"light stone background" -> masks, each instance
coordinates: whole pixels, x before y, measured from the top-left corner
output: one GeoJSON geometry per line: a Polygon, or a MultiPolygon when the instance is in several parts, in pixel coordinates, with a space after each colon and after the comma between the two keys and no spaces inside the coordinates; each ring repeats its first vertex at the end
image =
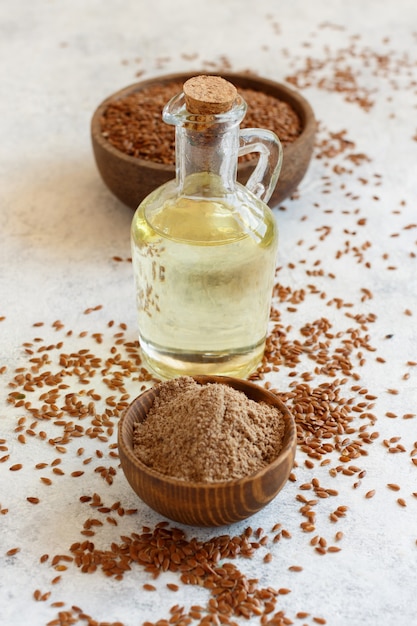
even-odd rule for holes
{"type": "MultiPolygon", "coordinates": [[[[137,626],[145,620],[166,617],[173,603],[189,606],[207,601],[205,591],[190,586],[168,594],[164,584],[178,580],[173,573],[159,578],[154,594],[141,590],[147,576],[138,566],[120,582],[69,567],[55,587],[50,580],[57,574],[49,564],[39,564],[41,554],[67,553],[88,514],[79,501],[80,494],[97,491],[110,503],[120,498],[125,508],[138,507],[138,515],[121,518],[118,527],[104,526],[93,541],[104,547],[146,524],[153,525],[162,519],[137,500],[120,471],[110,488],[92,470],[79,480],[58,476],[52,487],[42,486],[33,465],[42,460],[52,461],[56,454],[37,438],[20,445],[13,430],[23,413],[6,402],[15,368],[28,365],[22,344],[40,336],[46,345],[64,337],[50,326],[57,319],[75,334],[64,341],[67,351],[89,345],[75,339],[81,331],[104,332],[106,347],[113,339],[106,322],[127,323],[127,337],[136,338],[134,300],[130,263],[113,261],[130,257],[129,230],[132,212],[111,196],[98,176],[90,147],[89,124],[93,110],[107,95],[137,80],[139,70],[147,77],[184,70],[216,69],[225,55],[235,71],[248,69],[279,82],[302,70],[308,58],[325,61],[302,92],[312,105],[320,125],[319,142],[344,129],[356,152],[370,157],[358,167],[345,160],[346,153],[326,160],[314,158],[297,196],[282,203],[286,210],[275,210],[280,229],[279,282],[296,290],[312,283],[332,297],[354,303],[353,312],[376,313],[377,321],[369,326],[370,342],[378,349],[360,370],[360,384],[379,397],[374,408],[380,438],[358,462],[368,472],[358,490],[347,477],[330,478],[326,467],[305,468],[303,454],[298,455],[297,483],[289,483],[274,502],[252,519],[221,531],[237,535],[248,525],[268,531],[280,521],[293,538],[268,547],[275,557],[270,565],[263,564],[264,549],[251,560],[237,561],[237,566],[264,586],[287,587],[292,591],[277,603],[295,623],[313,624],[313,616],[324,617],[328,626],[410,626],[417,623],[416,567],[417,544],[417,470],[409,455],[417,438],[417,418],[404,420],[402,414],[417,412],[417,369],[404,365],[417,357],[417,229],[404,227],[417,222],[417,6],[414,0],[381,1],[275,0],[192,0],[106,0],[14,0],[0,5],[0,318],[0,365],[8,368],[0,378],[0,437],[7,440],[10,459],[0,464],[0,507],[9,511],[0,516],[0,623],[5,626],[42,626],[56,617],[53,600],[79,606],[98,621],[120,621],[127,626],[137,626]],[[316,476],[325,487],[339,489],[339,497],[318,503],[316,532],[332,541],[337,529],[344,532],[340,553],[319,556],[309,544],[311,536],[300,530],[298,486],[316,476]],[[333,79],[338,68],[352,68],[358,86],[368,91],[375,103],[368,112],[318,81],[320,77],[333,79]],[[382,440],[398,436],[406,453],[388,455],[382,440]],[[367,241],[373,244],[364,254],[371,268],[359,263],[351,249],[367,241]],[[341,504],[349,507],[347,517],[332,525],[327,514],[341,504]],[[48,602],[34,602],[33,590],[52,591],[48,602]],[[319,259],[325,275],[309,277],[306,272],[319,259]],[[385,67],[375,72],[375,55],[387,56],[385,67]],[[352,171],[338,176],[331,170],[336,163],[352,171]],[[390,481],[402,486],[398,495],[386,488],[390,481]],[[335,254],[349,242],[350,250],[336,261],[335,254]],[[311,613],[304,621],[293,618],[298,610],[311,613]],[[42,500],[36,507],[25,500],[29,494],[42,500]],[[374,298],[361,302],[364,288],[372,291],[374,298]],[[300,574],[287,570],[293,563],[304,567],[300,574]],[[330,226],[331,234],[321,241],[322,226],[330,226]],[[22,462],[21,472],[9,472],[10,465],[22,462]],[[99,305],[103,307],[86,317],[84,310],[99,305]],[[404,497],[408,507],[401,508],[395,498],[404,497]],[[6,557],[7,550],[21,548],[14,557],[6,557]],[[373,499],[364,498],[371,488],[377,490],[373,499]],[[387,419],[385,412],[396,412],[398,419],[387,419]],[[387,393],[388,387],[400,390],[398,396],[387,393]],[[358,227],[359,218],[366,218],[366,227],[358,227]],[[198,52],[196,60],[185,58],[198,52]]],[[[310,297],[292,313],[281,304],[283,323],[298,328],[321,317],[329,317],[335,332],[346,328],[346,317],[320,297],[310,297]]],[[[291,380],[285,367],[269,377],[274,386],[285,390],[291,380]]],[[[67,476],[80,465],[73,445],[62,462],[67,476]]],[[[216,530],[187,529],[188,535],[203,538],[218,534],[216,530]]],[[[81,442],[92,455],[97,446],[93,440],[81,442]]]]}

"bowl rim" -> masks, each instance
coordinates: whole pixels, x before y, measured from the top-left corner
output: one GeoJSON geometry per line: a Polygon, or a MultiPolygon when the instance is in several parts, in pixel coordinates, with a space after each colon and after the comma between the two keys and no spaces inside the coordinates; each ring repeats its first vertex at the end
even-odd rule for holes
{"type": "MultiPolygon", "coordinates": [[[[162,85],[172,82],[180,82],[201,74],[215,74],[205,71],[199,72],[180,72],[151,77],[126,86],[106,97],[96,108],[91,118],[90,129],[92,139],[98,143],[102,149],[107,151],[113,155],[129,164],[156,170],[175,173],[176,164],[164,164],[141,158],[128,155],[114,147],[101,133],[100,122],[101,116],[109,104],[114,101],[158,83],[162,85]]],[[[215,75],[220,75],[231,82],[235,81],[247,80],[258,86],[261,92],[263,87],[267,87],[271,96],[273,91],[280,90],[285,97],[283,100],[291,104],[296,103],[296,111],[298,115],[303,117],[302,122],[304,126],[299,136],[292,142],[282,149],[287,150],[302,142],[310,127],[315,126],[315,119],[313,110],[309,102],[297,91],[282,83],[253,74],[234,72],[220,72],[215,75]]],[[[238,171],[247,167],[253,167],[247,163],[238,163],[238,171]]]]}
{"type": "Polygon", "coordinates": [[[191,377],[201,384],[208,383],[221,383],[233,386],[233,381],[237,381],[252,389],[260,390],[265,397],[265,401],[271,400],[267,403],[275,406],[282,412],[285,422],[285,432],[284,436],[287,440],[281,449],[277,457],[267,465],[252,473],[239,478],[221,481],[194,482],[166,475],[144,464],[133,452],[133,446],[126,444],[124,428],[128,413],[136,402],[145,395],[152,393],[154,386],[147,389],[130,402],[120,417],[118,424],[118,436],[117,441],[119,456],[121,446],[125,455],[136,468],[154,478],[177,488],[216,490],[241,486],[258,479],[262,479],[264,475],[278,468],[287,456],[294,456],[297,442],[297,435],[295,419],[283,401],[275,394],[251,381],[224,376],[209,375],[211,376],[197,375],[191,377]]]}

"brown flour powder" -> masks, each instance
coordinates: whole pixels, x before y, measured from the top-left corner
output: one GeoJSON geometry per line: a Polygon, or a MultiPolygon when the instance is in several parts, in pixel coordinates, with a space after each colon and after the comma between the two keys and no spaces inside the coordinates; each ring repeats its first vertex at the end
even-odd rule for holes
{"type": "Polygon", "coordinates": [[[158,384],[159,393],[144,422],[135,424],[133,439],[135,455],[146,465],[166,475],[186,480],[203,482],[228,480],[244,477],[262,468],[275,459],[281,450],[284,431],[284,418],[277,408],[248,399],[244,393],[220,383],[199,384],[190,377],[181,377],[158,384]]]}

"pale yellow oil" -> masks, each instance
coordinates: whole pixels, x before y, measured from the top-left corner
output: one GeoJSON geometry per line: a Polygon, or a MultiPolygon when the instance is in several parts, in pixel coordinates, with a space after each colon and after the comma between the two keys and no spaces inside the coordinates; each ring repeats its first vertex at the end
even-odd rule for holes
{"type": "Polygon", "coordinates": [[[277,233],[273,214],[264,204],[252,197],[250,203],[238,196],[231,204],[221,199],[184,197],[169,199],[169,193],[165,191],[147,198],[137,210],[132,223],[132,257],[135,279],[140,346],[146,362],[159,377],[166,378],[182,375],[207,374],[219,374],[242,377],[249,375],[261,361],[264,351],[277,252],[277,233]],[[158,201],[168,196],[158,207],[158,201]]]}

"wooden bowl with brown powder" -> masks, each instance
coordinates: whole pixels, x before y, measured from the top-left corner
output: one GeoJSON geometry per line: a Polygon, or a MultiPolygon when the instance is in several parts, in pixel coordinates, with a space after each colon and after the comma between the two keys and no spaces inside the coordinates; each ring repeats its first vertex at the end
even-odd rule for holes
{"type": "Polygon", "coordinates": [[[276,396],[252,382],[223,376],[182,377],[158,384],[135,399],[121,417],[118,428],[118,444],[121,466],[131,487],[144,502],[157,512],[174,521],[195,526],[222,526],[248,518],[274,499],[285,484],[293,468],[296,446],[296,431],[294,419],[282,401],[276,396]]]}
{"type": "MultiPolygon", "coordinates": [[[[181,92],[183,83],[198,73],[172,74],[142,81],[131,85],[109,96],[96,108],[91,121],[91,136],[94,155],[99,172],[105,184],[116,197],[132,209],[136,209],[139,204],[151,191],[175,177],[174,128],[162,122],[162,109],[171,97],[181,92]]],[[[283,164],[277,185],[268,203],[273,208],[293,193],[306,173],[313,151],[316,128],[316,123],[311,106],[301,94],[283,84],[259,77],[243,74],[221,74],[224,78],[234,84],[249,106],[241,127],[255,127],[274,131],[280,139],[283,146],[283,164]]],[[[245,185],[258,159],[245,157],[238,161],[238,181],[245,185]]]]}

